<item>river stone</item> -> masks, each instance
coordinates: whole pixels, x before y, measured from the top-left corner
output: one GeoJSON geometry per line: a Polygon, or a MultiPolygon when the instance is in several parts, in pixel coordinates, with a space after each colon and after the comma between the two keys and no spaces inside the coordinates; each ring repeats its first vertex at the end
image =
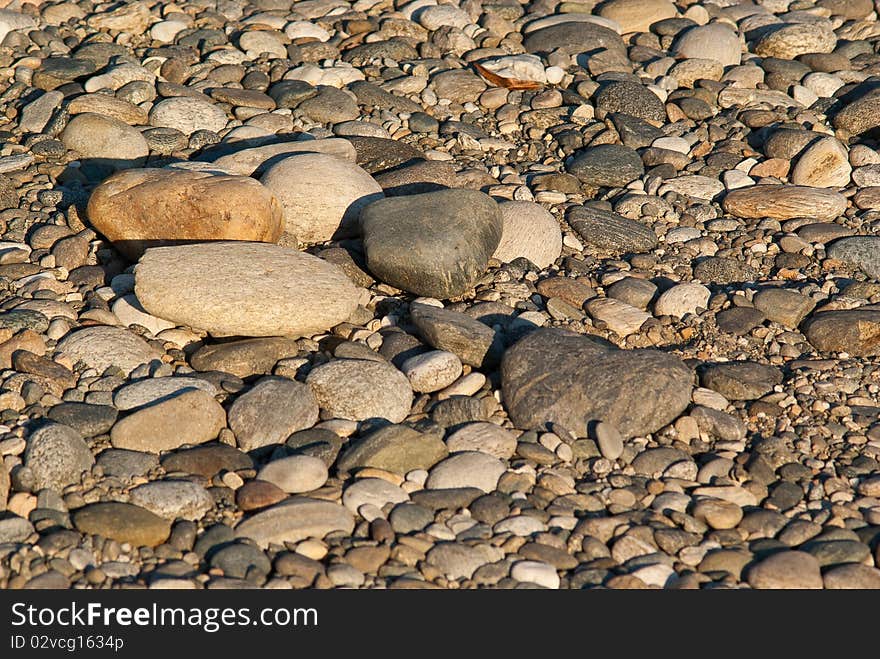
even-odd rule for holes
{"type": "Polygon", "coordinates": [[[89,504],[72,512],[73,525],[82,533],[101,536],[122,543],[126,542],[136,547],[145,546],[154,547],[164,542],[169,537],[171,522],[145,509],[133,504],[117,502],[101,502],[89,504]]]}
{"type": "Polygon", "coordinates": [[[210,478],[224,471],[232,471],[251,470],[254,466],[253,460],[245,453],[227,444],[212,443],[185,449],[181,449],[165,454],[162,458],[161,463],[166,472],[181,472],[210,478]]]}
{"type": "Polygon", "coordinates": [[[355,420],[384,419],[396,423],[403,421],[409,413],[413,395],[408,379],[390,363],[370,360],[354,359],[337,359],[316,367],[307,375],[306,382],[312,389],[321,408],[338,418],[355,420]]]}
{"type": "Polygon", "coordinates": [[[427,562],[437,568],[449,579],[470,579],[478,569],[484,565],[494,563],[501,560],[504,556],[503,552],[500,548],[485,544],[473,546],[459,542],[442,542],[435,545],[427,554],[427,562]]]}
{"type": "Polygon", "coordinates": [[[167,480],[147,483],[134,488],[129,493],[130,502],[168,520],[182,519],[193,520],[201,519],[214,505],[214,501],[210,493],[203,487],[193,482],[181,480],[167,480]]]}
{"type": "Polygon", "coordinates": [[[149,112],[150,126],[173,128],[187,135],[199,130],[205,130],[217,133],[225,128],[228,120],[225,112],[218,106],[207,101],[192,97],[180,96],[162,100],[155,104],[149,112]]]}
{"type": "Polygon", "coordinates": [[[754,53],[760,57],[768,58],[793,59],[798,56],[809,53],[829,53],[833,51],[837,43],[837,38],[830,26],[822,23],[796,23],[783,26],[777,29],[770,31],[760,38],[754,48],[754,53]]]}
{"type": "Polygon", "coordinates": [[[461,426],[446,439],[446,444],[450,452],[455,453],[466,451],[480,451],[501,459],[508,459],[516,452],[517,438],[512,432],[495,424],[487,422],[473,422],[461,426]]]}
{"type": "Polygon", "coordinates": [[[239,447],[246,452],[264,446],[283,443],[293,433],[311,427],[317,422],[319,413],[317,400],[309,387],[299,382],[279,377],[269,377],[261,380],[249,391],[239,397],[228,410],[229,426],[235,435],[239,447]]]}
{"type": "Polygon", "coordinates": [[[502,221],[502,234],[499,244],[492,257],[503,262],[510,262],[517,258],[524,257],[541,269],[546,268],[554,263],[562,251],[562,234],[558,223],[552,214],[536,203],[524,201],[511,201],[499,204],[502,221]]]}
{"type": "Polygon", "coordinates": [[[169,377],[149,378],[135,381],[125,385],[116,390],[113,397],[113,405],[118,409],[123,411],[136,409],[154,403],[163,401],[180,393],[189,390],[200,389],[213,396],[218,394],[217,388],[210,382],[205,379],[194,377],[176,376],[178,377],[169,377]]]}
{"type": "Polygon", "coordinates": [[[829,311],[816,314],[805,322],[804,334],[809,342],[818,350],[824,352],[844,352],[857,357],[867,357],[880,355],[880,311],[873,309],[853,309],[829,311]]]}
{"type": "Polygon", "coordinates": [[[831,221],[843,214],[847,204],[846,197],[834,191],[803,186],[770,184],[772,185],[757,185],[731,191],[725,197],[722,205],[725,211],[737,217],[748,219],[761,219],[766,217],[781,220],[803,217],[815,218],[820,221],[831,221]]]}
{"type": "Polygon", "coordinates": [[[270,544],[295,543],[308,538],[321,539],[329,533],[340,531],[348,535],[352,533],[355,523],[354,516],[344,507],[336,503],[301,497],[295,497],[257,513],[241,521],[235,528],[235,538],[249,538],[262,548],[266,548],[270,544]]]}
{"type": "Polygon", "coordinates": [[[339,268],[316,257],[277,245],[237,242],[218,242],[183,246],[152,248],[142,257],[135,271],[135,288],[138,299],[146,310],[156,316],[208,331],[215,336],[304,336],[324,331],[348,319],[358,304],[358,291],[339,268]],[[234,286],[217,287],[217,281],[235,282],[234,286]]]}
{"type": "Polygon", "coordinates": [[[352,443],[340,457],[336,466],[340,472],[352,472],[365,467],[371,467],[403,475],[415,469],[429,469],[449,454],[443,441],[433,433],[422,433],[403,425],[389,425],[379,429],[352,443]]]}
{"type": "Polygon", "coordinates": [[[285,492],[294,494],[313,491],[324,485],[328,477],[328,469],[324,462],[318,458],[306,455],[295,455],[273,460],[265,465],[257,474],[258,479],[275,485],[285,492]]]}
{"type": "Polygon", "coordinates": [[[270,373],[277,362],[281,359],[298,356],[299,347],[294,339],[275,337],[268,337],[225,342],[201,347],[190,358],[191,365],[195,370],[203,372],[217,371],[230,374],[240,379],[253,375],[270,373]]]}
{"type": "Polygon", "coordinates": [[[824,586],[818,560],[806,552],[796,551],[781,551],[772,555],[753,565],[748,571],[747,578],[749,585],[757,589],[820,589],[824,586]]]}
{"type": "Polygon", "coordinates": [[[355,147],[347,140],[334,138],[277,142],[239,149],[216,158],[211,163],[221,170],[245,176],[262,176],[268,168],[291,156],[307,153],[324,154],[354,163],[357,157],[355,147]]]}
{"type": "Polygon", "coordinates": [[[821,188],[832,187],[843,187],[848,185],[852,171],[846,148],[835,138],[830,136],[821,139],[809,146],[802,154],[790,175],[791,182],[795,184],[821,188]]]}
{"type": "Polygon", "coordinates": [[[143,163],[149,154],[149,147],[141,132],[118,119],[99,114],[88,112],[77,115],[70,120],[61,135],[61,140],[67,148],[76,151],[83,159],[94,159],[99,163],[119,168],[124,167],[135,167],[143,163]]]}
{"type": "Polygon", "coordinates": [[[654,305],[654,315],[659,316],[670,316],[682,318],[687,314],[695,314],[698,308],[706,309],[711,294],[709,289],[697,282],[686,282],[672,287],[663,292],[656,301],[654,305]]]}
{"type": "Polygon", "coordinates": [[[483,323],[465,314],[420,303],[411,303],[410,308],[410,318],[418,333],[431,347],[453,353],[465,364],[478,367],[490,367],[498,363],[503,350],[501,338],[494,330],[483,323]]]}
{"type": "Polygon", "coordinates": [[[411,357],[402,363],[400,368],[409,380],[414,391],[421,393],[428,393],[441,390],[452,384],[462,375],[462,361],[453,353],[441,350],[435,350],[411,357]]]}
{"type": "Polygon", "coordinates": [[[431,470],[425,488],[432,489],[475,488],[487,493],[494,491],[502,474],[506,471],[506,464],[494,456],[478,451],[466,451],[450,456],[434,466],[431,470]]]}
{"type": "Polygon", "coordinates": [[[597,341],[558,329],[540,329],[525,337],[505,353],[501,368],[503,397],[509,414],[516,427],[526,429],[542,427],[547,423],[559,423],[577,436],[586,436],[588,421],[599,420],[611,423],[627,438],[656,431],[676,418],[689,405],[692,386],[692,372],[682,361],[671,355],[650,350],[619,350],[600,345],[597,341]]]}
{"type": "Polygon", "coordinates": [[[880,237],[874,236],[853,236],[834,241],[829,247],[827,253],[828,257],[856,266],[866,274],[875,279],[880,279],[880,237]]]}
{"type": "Polygon", "coordinates": [[[636,151],[625,146],[613,144],[603,144],[596,146],[590,147],[578,153],[568,166],[568,171],[584,183],[592,186],[615,187],[624,186],[632,181],[641,177],[644,173],[644,167],[641,159],[636,151]]]}
{"type": "Polygon", "coordinates": [[[594,102],[597,112],[597,117],[601,118],[610,113],[621,113],[630,115],[657,126],[661,125],[665,122],[667,117],[665,107],[662,101],[651,91],[647,87],[635,82],[624,80],[609,83],[601,87],[594,96],[594,102]]]}
{"type": "Polygon", "coordinates": [[[653,23],[677,16],[676,6],[668,0],[611,0],[602,4],[597,13],[601,17],[615,21],[619,26],[623,34],[638,32],[649,32],[650,27],[653,23]]]}
{"type": "Polygon", "coordinates": [[[88,367],[103,372],[112,365],[128,373],[138,366],[162,358],[162,353],[141,338],[125,329],[106,326],[93,326],[80,329],[65,336],[58,344],[58,350],[77,362],[81,361],[88,367]]]}
{"type": "Polygon", "coordinates": [[[313,153],[298,155],[284,159],[268,168],[260,180],[279,200],[283,209],[284,221],[284,243],[295,245],[297,241],[307,244],[319,243],[334,239],[352,237],[358,233],[358,220],[360,211],[369,204],[383,197],[382,188],[369,174],[355,164],[331,155],[313,153]]]}
{"type": "Polygon", "coordinates": [[[568,54],[587,52],[596,49],[603,48],[620,52],[625,52],[624,42],[619,34],[609,27],[592,22],[578,21],[571,21],[555,25],[551,25],[530,32],[523,41],[523,45],[528,53],[548,54],[559,49],[568,54]]]}
{"type": "Polygon", "coordinates": [[[158,456],[148,453],[111,448],[102,451],[97,460],[97,464],[101,466],[105,475],[127,480],[131,480],[144,476],[154,469],[158,468],[160,463],[158,456]]]}
{"type": "Polygon", "coordinates": [[[721,23],[712,23],[707,25],[697,26],[680,33],[673,47],[673,52],[685,58],[703,58],[715,60],[726,67],[739,65],[741,61],[742,45],[737,34],[726,25],[721,23]]]}
{"type": "Polygon", "coordinates": [[[79,433],[72,428],[56,423],[50,423],[33,432],[28,439],[24,457],[24,464],[33,472],[36,490],[46,488],[60,491],[66,486],[79,483],[83,473],[90,470],[95,461],[90,449],[79,433]]]}
{"type": "Polygon", "coordinates": [[[774,386],[782,382],[782,374],[777,368],[749,361],[736,361],[711,365],[702,372],[701,381],[703,386],[719,393],[729,400],[754,400],[772,391],[774,386]]]}
{"type": "Polygon", "coordinates": [[[117,422],[111,430],[111,442],[115,448],[157,453],[177,448],[185,444],[202,444],[215,438],[226,424],[226,413],[212,395],[200,389],[190,389],[147,407],[143,407],[117,422]]]}
{"type": "Polygon", "coordinates": [[[863,94],[845,105],[833,116],[832,121],[833,126],[850,134],[857,135],[871,131],[880,126],[880,96],[870,87],[868,92],[863,94]]]}
{"type": "Polygon", "coordinates": [[[795,291],[774,287],[760,290],[755,294],[753,301],[755,308],[771,321],[778,322],[787,327],[796,328],[816,306],[816,301],[795,291]]]}
{"type": "Polygon", "coordinates": [[[638,253],[650,251],[658,245],[658,238],[652,229],[636,221],[612,212],[587,205],[571,207],[566,218],[571,227],[589,244],[613,254],[638,253]]]}
{"type": "Polygon", "coordinates": [[[99,405],[75,402],[66,402],[53,406],[49,411],[48,417],[55,422],[71,427],[84,436],[89,438],[107,433],[116,421],[118,413],[115,407],[108,405],[99,405]]]}
{"type": "Polygon", "coordinates": [[[499,207],[488,195],[472,190],[445,190],[422,194],[382,199],[368,206],[360,213],[367,266],[371,273],[382,281],[415,294],[440,298],[448,298],[463,294],[472,287],[483,273],[502,236],[502,222],[499,207]]]}
{"type": "Polygon", "coordinates": [[[171,169],[129,169],[116,174],[97,187],[90,197],[87,212],[90,223],[132,261],[138,259],[147,248],[178,243],[223,240],[275,242],[281,237],[283,228],[282,207],[272,193],[250,177],[171,169]]]}

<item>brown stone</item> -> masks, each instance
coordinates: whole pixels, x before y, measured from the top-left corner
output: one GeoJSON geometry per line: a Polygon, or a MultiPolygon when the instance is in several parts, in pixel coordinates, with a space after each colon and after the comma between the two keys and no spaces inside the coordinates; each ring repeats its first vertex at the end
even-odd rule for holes
{"type": "Polygon", "coordinates": [[[90,223],[131,260],[139,258],[147,248],[179,243],[225,240],[239,240],[275,243],[280,238],[283,226],[281,206],[272,194],[258,182],[251,178],[237,175],[221,175],[204,172],[168,169],[134,169],[121,172],[109,178],[96,188],[89,201],[87,210],[90,223]]]}
{"type": "Polygon", "coordinates": [[[792,185],[756,185],[729,192],[723,202],[724,210],[734,216],[749,219],[759,219],[767,217],[782,220],[800,217],[811,217],[820,220],[830,221],[842,215],[847,205],[847,198],[833,190],[792,185]]]}
{"type": "Polygon", "coordinates": [[[34,331],[26,329],[21,331],[10,339],[0,344],[0,368],[8,369],[12,368],[12,356],[16,351],[23,350],[39,356],[46,354],[46,346],[41,336],[34,331]]]}
{"type": "Polygon", "coordinates": [[[550,298],[559,298],[572,305],[579,308],[590,298],[595,297],[595,293],[589,285],[579,280],[565,277],[552,277],[541,281],[537,284],[536,289],[543,297],[550,298]]]}
{"type": "Polygon", "coordinates": [[[249,511],[256,510],[270,506],[280,502],[288,496],[284,491],[274,484],[269,482],[255,479],[247,482],[240,488],[236,491],[236,502],[239,508],[244,511],[249,511]]]}

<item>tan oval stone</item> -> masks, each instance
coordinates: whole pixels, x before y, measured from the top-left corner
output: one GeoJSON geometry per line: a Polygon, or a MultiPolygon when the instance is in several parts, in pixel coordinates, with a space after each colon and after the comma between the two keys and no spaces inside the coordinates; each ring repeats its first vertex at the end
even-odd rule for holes
{"type": "Polygon", "coordinates": [[[830,136],[819,140],[805,150],[791,173],[791,180],[794,184],[820,188],[831,187],[843,187],[849,184],[852,168],[848,159],[848,154],[842,143],[835,138],[830,136]]]}
{"type": "Polygon", "coordinates": [[[185,325],[206,330],[215,336],[296,337],[319,333],[347,320],[358,304],[359,292],[339,267],[311,255],[277,245],[249,242],[214,242],[203,244],[153,248],[140,260],[135,273],[137,298],[149,313],[185,325]]]}
{"type": "Polygon", "coordinates": [[[724,210],[734,216],[749,219],[758,219],[766,217],[782,220],[803,217],[810,217],[825,221],[833,220],[843,214],[847,204],[846,197],[834,191],[795,185],[756,185],[731,191],[723,201],[724,210]]]}
{"type": "Polygon", "coordinates": [[[127,170],[114,175],[97,187],[89,200],[87,212],[91,224],[131,260],[137,259],[147,248],[185,242],[232,240],[275,242],[281,237],[282,219],[281,206],[272,194],[258,182],[248,177],[171,169],[150,169],[127,170]]]}
{"type": "Polygon", "coordinates": [[[619,24],[622,33],[643,32],[648,32],[651,25],[658,21],[676,16],[677,12],[675,6],[666,0],[612,0],[603,5],[597,13],[601,17],[615,21],[619,24]]]}

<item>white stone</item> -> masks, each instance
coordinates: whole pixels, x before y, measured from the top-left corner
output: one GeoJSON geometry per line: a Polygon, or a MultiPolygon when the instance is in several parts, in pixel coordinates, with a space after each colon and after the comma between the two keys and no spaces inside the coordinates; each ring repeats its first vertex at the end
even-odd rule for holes
{"type": "Polygon", "coordinates": [[[414,391],[421,393],[434,392],[449,386],[462,374],[462,364],[459,358],[451,352],[436,350],[414,356],[406,360],[401,366],[402,372],[407,376],[414,391]]]}
{"type": "Polygon", "coordinates": [[[509,262],[519,257],[524,257],[542,269],[554,263],[561,253],[563,241],[560,226],[553,216],[537,203],[525,201],[512,201],[499,204],[502,216],[502,237],[492,257],[504,262],[509,262]]]}
{"type": "Polygon", "coordinates": [[[161,331],[176,327],[175,323],[156,317],[143,310],[135,295],[130,294],[117,299],[114,303],[111,309],[123,325],[129,326],[134,325],[139,325],[148,329],[153,336],[158,335],[161,331]]]}
{"type": "Polygon", "coordinates": [[[305,38],[316,39],[321,42],[327,42],[330,38],[330,33],[325,29],[319,25],[306,21],[294,21],[286,25],[284,30],[287,37],[293,40],[305,38]]]}
{"type": "Polygon", "coordinates": [[[107,326],[93,326],[80,329],[65,336],[58,344],[58,350],[66,355],[75,362],[80,361],[102,373],[111,366],[116,366],[128,374],[138,366],[162,357],[161,352],[133,333],[125,329],[107,326]]]}
{"type": "Polygon", "coordinates": [[[370,203],[384,197],[381,186],[365,171],[353,163],[325,154],[310,153],[292,156],[270,166],[260,180],[276,197],[283,207],[285,228],[281,241],[285,244],[311,244],[323,242],[336,238],[352,237],[359,232],[358,221],[360,210],[370,203]]]}
{"type": "Polygon", "coordinates": [[[529,54],[523,54],[500,57],[479,62],[481,66],[498,76],[507,79],[521,80],[542,83],[548,82],[546,72],[540,57],[529,54]]]}
{"type": "Polygon", "coordinates": [[[709,289],[701,284],[694,282],[677,284],[661,294],[654,305],[654,312],[656,316],[670,316],[681,318],[690,313],[695,313],[698,308],[706,308],[711,294],[709,289]]]}
{"type": "Polygon", "coordinates": [[[461,29],[472,23],[468,13],[452,5],[440,5],[427,7],[418,12],[416,16],[419,23],[427,29],[433,31],[447,25],[461,29]]]}
{"type": "Polygon", "coordinates": [[[173,396],[186,390],[200,389],[215,397],[219,393],[214,385],[206,379],[191,377],[174,376],[168,377],[149,378],[132,382],[123,386],[115,391],[113,399],[114,406],[121,411],[133,410],[173,396]]]}
{"type": "Polygon", "coordinates": [[[601,322],[618,335],[624,337],[639,331],[644,322],[651,318],[650,314],[633,306],[612,298],[597,298],[587,302],[585,308],[592,318],[601,322]]]}
{"type": "Polygon", "coordinates": [[[220,132],[226,127],[228,120],[224,111],[219,107],[201,99],[186,97],[174,97],[161,100],[150,110],[149,117],[151,126],[173,128],[187,135],[197,130],[206,130],[216,132],[220,132]]]}
{"type": "Polygon", "coordinates": [[[714,23],[708,25],[695,27],[684,32],[677,40],[673,48],[673,52],[684,57],[712,59],[719,62],[724,66],[732,66],[739,65],[741,61],[742,44],[738,35],[729,27],[720,23],[714,23]]]}
{"type": "Polygon", "coordinates": [[[228,172],[247,176],[262,175],[267,165],[276,163],[280,160],[290,156],[306,153],[321,153],[339,158],[355,164],[356,158],[356,152],[350,141],[337,138],[315,139],[282,142],[238,149],[232,153],[219,157],[209,165],[228,172]]]}
{"type": "Polygon", "coordinates": [[[189,27],[187,22],[180,20],[164,20],[153,25],[150,29],[150,36],[155,40],[164,43],[171,43],[178,34],[189,27]]]}
{"type": "Polygon", "coordinates": [[[443,460],[432,468],[426,484],[427,489],[441,489],[467,487],[473,487],[488,493],[494,491],[501,476],[506,470],[505,464],[500,460],[488,454],[476,451],[459,453],[443,460]]]}
{"type": "Polygon", "coordinates": [[[171,520],[181,518],[191,520],[201,519],[214,505],[213,498],[207,490],[194,482],[180,480],[153,481],[137,487],[130,491],[129,496],[131,503],[143,507],[161,517],[171,520]]]}
{"type": "Polygon", "coordinates": [[[791,173],[790,179],[793,184],[822,188],[831,187],[843,187],[849,184],[852,170],[846,149],[841,142],[834,137],[829,136],[820,139],[807,148],[798,160],[791,173]]]}
{"type": "Polygon", "coordinates": [[[843,80],[834,74],[822,72],[814,72],[806,75],[802,81],[803,86],[821,98],[831,98],[837,90],[845,84],[843,80]]]}
{"type": "Polygon", "coordinates": [[[273,460],[264,466],[257,474],[257,479],[273,483],[285,492],[294,494],[313,491],[324,485],[328,477],[328,468],[321,459],[307,455],[294,455],[287,457],[273,460]]]}
{"type": "Polygon", "coordinates": [[[184,325],[206,330],[216,336],[305,336],[324,331],[348,319],[358,304],[359,291],[338,267],[311,255],[271,244],[240,242],[218,242],[149,249],[136,267],[136,294],[144,309],[151,314],[184,325]],[[234,282],[234,285],[217,286],[217,282],[234,282]]]}
{"type": "Polygon", "coordinates": [[[336,530],[350,535],[354,528],[354,516],[344,507],[336,503],[302,497],[295,497],[242,520],[236,527],[235,532],[237,538],[249,538],[265,549],[270,543],[281,544],[288,542],[294,543],[309,538],[321,538],[336,530]]]}
{"type": "Polygon", "coordinates": [[[560,585],[560,579],[554,567],[547,563],[540,561],[519,561],[512,566],[511,573],[511,577],[519,582],[536,584],[548,589],[558,589],[560,585]]]}
{"type": "Polygon", "coordinates": [[[689,154],[691,147],[687,141],[680,137],[661,137],[663,138],[658,138],[652,142],[650,146],[669,150],[684,154],[689,154]]]}
{"type": "Polygon", "coordinates": [[[356,512],[362,506],[366,504],[372,504],[381,509],[386,505],[402,503],[410,499],[409,495],[401,488],[389,482],[379,478],[363,478],[348,486],[344,492],[342,499],[343,505],[351,511],[356,512]]]}
{"type": "Polygon", "coordinates": [[[516,436],[508,430],[492,423],[479,421],[465,424],[449,436],[446,440],[447,447],[451,453],[455,453],[467,451],[479,451],[503,459],[509,459],[516,451],[517,441],[516,436]]]}

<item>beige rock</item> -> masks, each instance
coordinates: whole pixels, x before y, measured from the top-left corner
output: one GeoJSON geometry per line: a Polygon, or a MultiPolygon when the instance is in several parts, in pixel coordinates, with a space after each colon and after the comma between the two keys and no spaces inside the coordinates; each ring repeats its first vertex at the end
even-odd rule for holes
{"type": "Polygon", "coordinates": [[[714,23],[708,25],[695,27],[684,32],[677,40],[674,47],[674,52],[679,55],[690,58],[705,58],[715,60],[723,66],[734,66],[740,64],[742,45],[737,34],[726,25],[719,23],[714,23]]]}
{"type": "Polygon", "coordinates": [[[320,243],[336,238],[352,237],[358,233],[358,218],[361,209],[370,203],[384,197],[381,186],[365,171],[353,163],[328,155],[315,153],[299,155],[285,159],[268,168],[261,181],[279,200],[283,208],[284,221],[283,244],[295,245],[298,241],[307,244],[320,243]]]}
{"type": "Polygon", "coordinates": [[[602,5],[597,13],[601,17],[612,20],[619,24],[622,33],[643,32],[648,32],[651,25],[658,21],[676,16],[677,12],[675,6],[666,0],[612,0],[602,5]]]}
{"type": "Polygon", "coordinates": [[[90,222],[125,255],[134,261],[148,248],[182,242],[221,240],[240,240],[276,243],[281,235],[282,223],[281,206],[271,193],[256,181],[247,177],[168,169],[148,169],[126,170],[113,176],[96,188],[89,201],[87,211],[90,222]]]}
{"type": "Polygon", "coordinates": [[[791,173],[791,182],[795,184],[821,188],[830,187],[843,187],[849,184],[852,170],[846,149],[840,141],[833,137],[828,136],[819,140],[807,148],[798,161],[791,173]]]}
{"type": "Polygon", "coordinates": [[[136,166],[142,163],[150,152],[146,140],[140,132],[118,119],[89,112],[74,116],[61,135],[61,139],[66,147],[75,151],[82,157],[88,159],[96,159],[117,166],[136,166]]]}
{"type": "Polygon", "coordinates": [[[226,414],[218,402],[207,392],[197,389],[192,389],[151,406],[143,408],[118,421],[111,430],[111,443],[116,448],[155,453],[172,450],[186,444],[200,444],[214,439],[226,423],[226,414]]]}
{"type": "Polygon", "coordinates": [[[642,310],[615,299],[609,298],[599,298],[588,301],[585,305],[586,310],[595,320],[600,321],[621,337],[637,332],[645,321],[649,319],[651,315],[642,310]]]}
{"type": "Polygon", "coordinates": [[[562,249],[562,234],[558,223],[552,215],[537,203],[523,201],[513,201],[500,204],[502,223],[502,234],[500,242],[492,257],[506,263],[520,257],[525,257],[540,268],[546,268],[558,258],[562,249]]]}
{"type": "Polygon", "coordinates": [[[181,324],[206,330],[216,336],[305,336],[324,331],[348,319],[358,304],[359,291],[338,267],[311,255],[276,245],[240,242],[218,242],[204,244],[154,248],[142,257],[135,273],[137,298],[148,313],[181,324]]]}
{"type": "Polygon", "coordinates": [[[757,185],[743,188],[732,191],[724,198],[723,207],[725,211],[737,217],[749,219],[757,219],[767,217],[783,220],[801,217],[810,217],[822,221],[830,221],[842,215],[847,205],[846,197],[834,191],[797,185],[757,185]]]}
{"type": "Polygon", "coordinates": [[[355,164],[356,158],[356,152],[354,146],[348,140],[336,138],[294,141],[283,142],[245,148],[217,158],[212,164],[223,170],[246,176],[262,175],[267,168],[279,162],[283,158],[304,153],[321,153],[339,158],[355,164]]]}
{"type": "Polygon", "coordinates": [[[793,59],[799,55],[810,53],[829,53],[833,51],[837,43],[837,38],[830,25],[818,23],[797,23],[784,26],[763,36],[755,46],[754,53],[760,57],[774,57],[784,59],[793,59]]]}
{"type": "Polygon", "coordinates": [[[84,94],[73,99],[68,106],[68,110],[71,115],[78,115],[84,113],[94,113],[112,118],[131,125],[146,125],[148,121],[148,113],[143,109],[126,101],[107,94],[93,93],[91,94],[84,94]]]}

